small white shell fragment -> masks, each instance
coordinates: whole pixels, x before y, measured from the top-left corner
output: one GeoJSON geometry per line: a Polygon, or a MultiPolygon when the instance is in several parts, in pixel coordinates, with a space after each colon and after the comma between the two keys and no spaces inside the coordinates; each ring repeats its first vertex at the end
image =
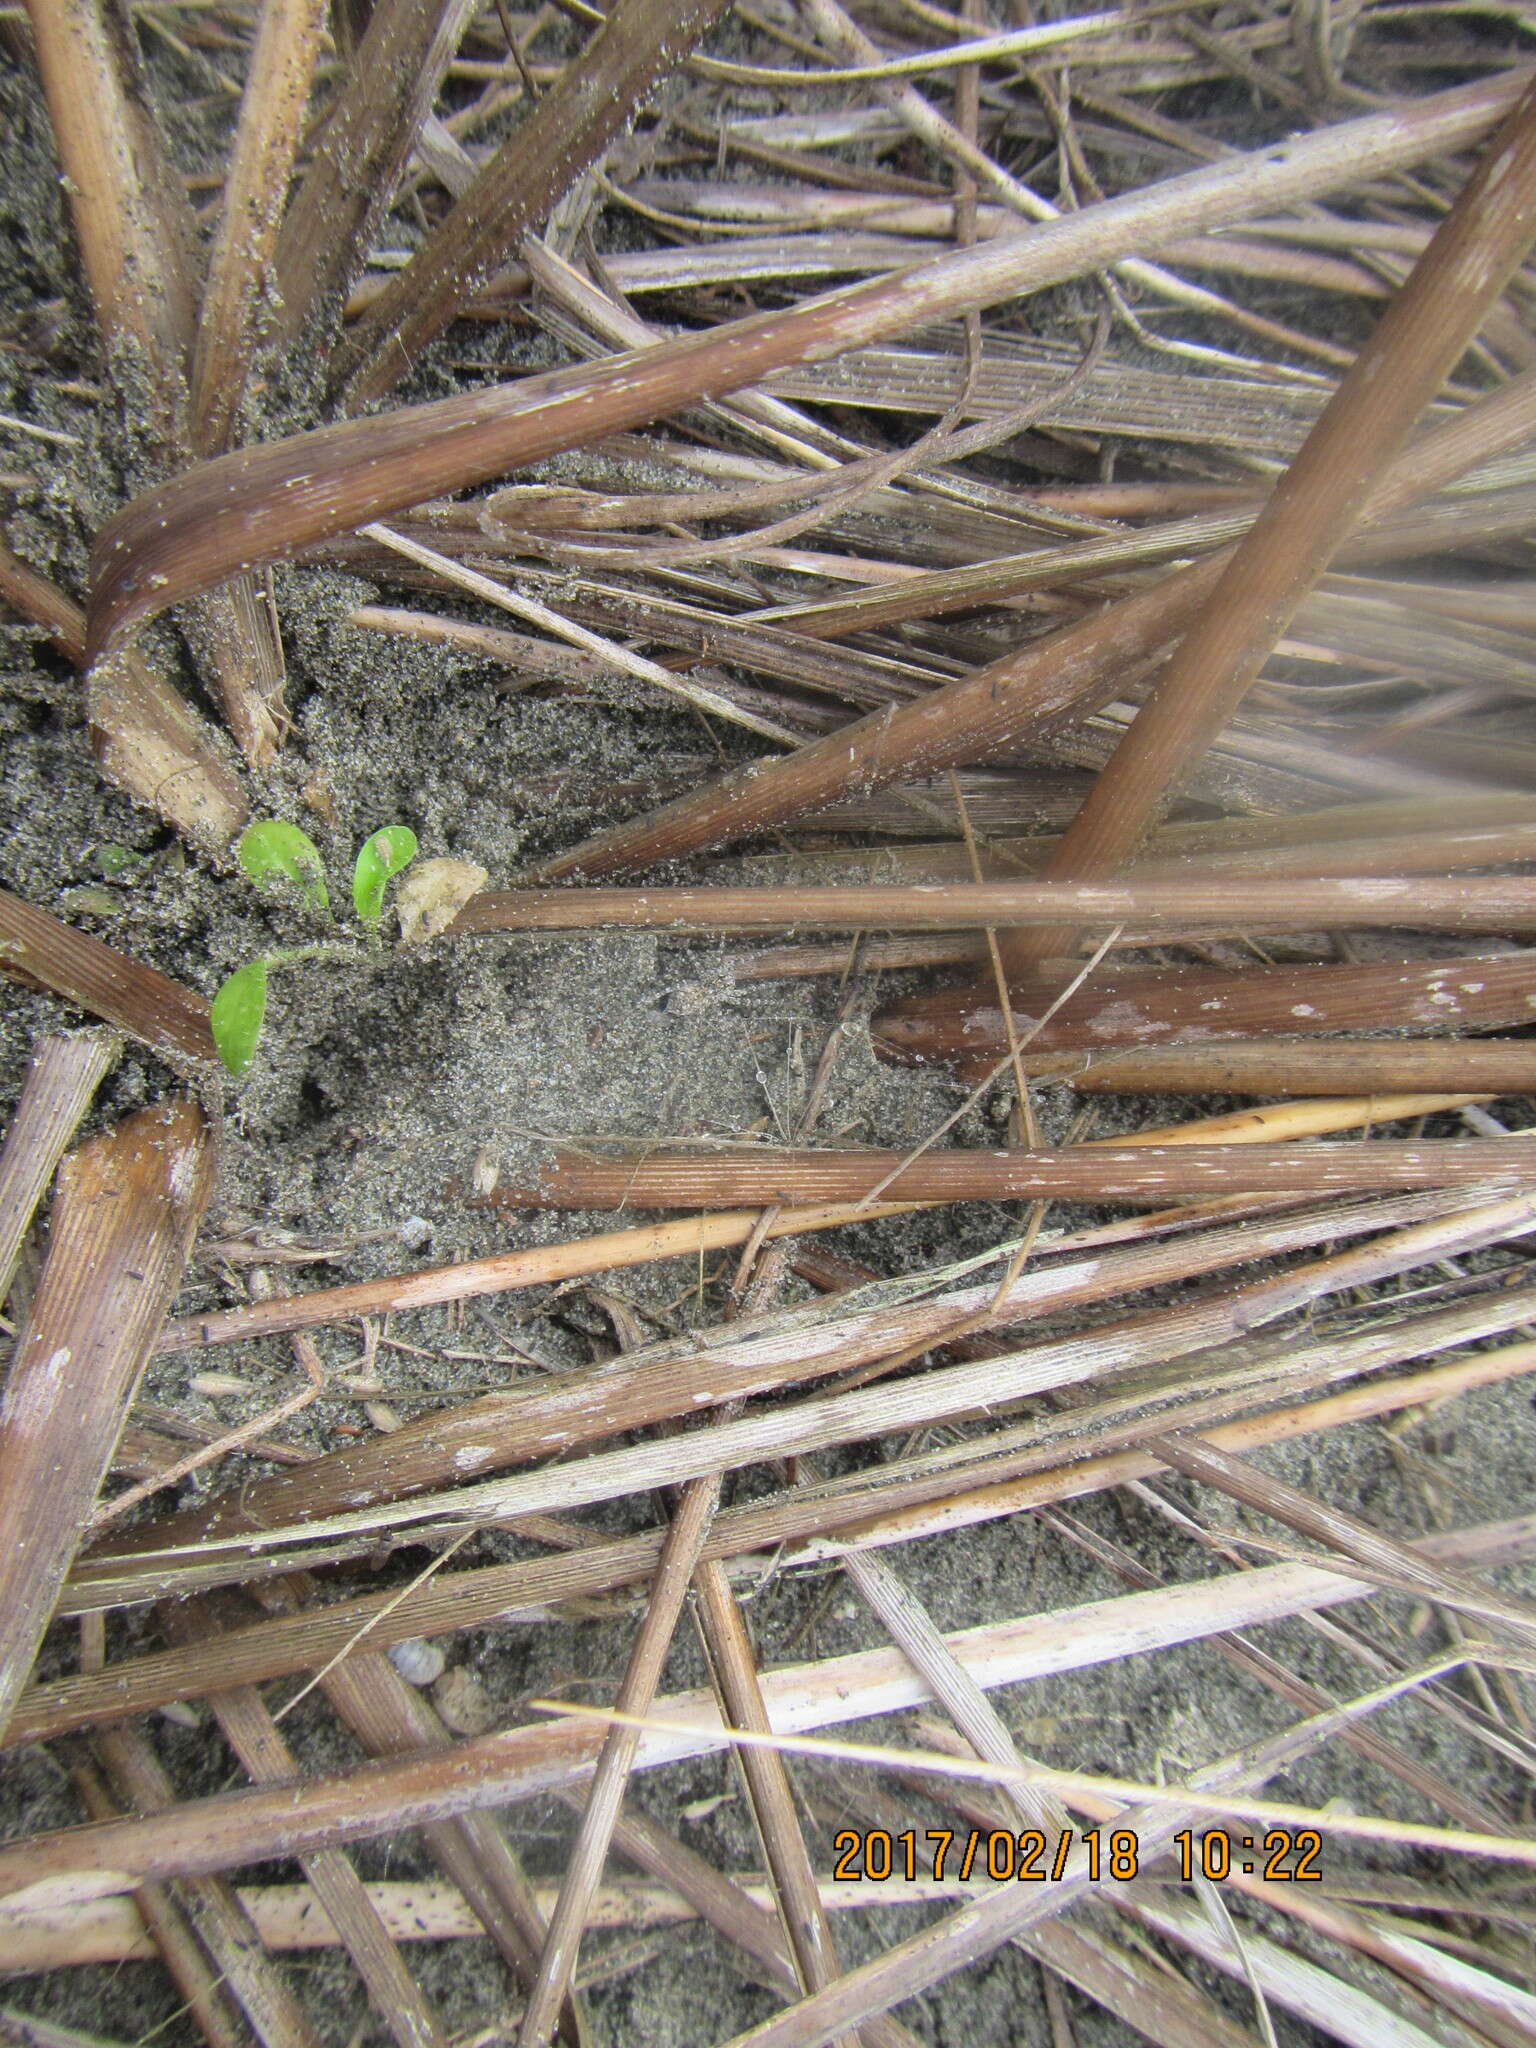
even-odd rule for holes
{"type": "Polygon", "coordinates": [[[380,1401],[370,1401],[365,1403],[365,1412],[372,1426],[382,1433],[393,1433],[401,1427],[401,1419],[397,1411],[387,1403],[380,1401]]]}
{"type": "Polygon", "coordinates": [[[397,1235],[406,1249],[415,1252],[422,1251],[431,1241],[434,1227],[430,1220],[417,1215],[411,1215],[397,1227],[397,1235]]]}
{"type": "Polygon", "coordinates": [[[472,896],[480,892],[489,878],[487,870],[475,864],[449,857],[439,857],[418,862],[396,885],[395,902],[403,944],[421,943],[442,933],[472,896]]]}
{"type": "Polygon", "coordinates": [[[483,1199],[489,1197],[494,1191],[500,1179],[501,1163],[498,1155],[490,1147],[481,1147],[477,1152],[471,1168],[471,1185],[473,1194],[483,1199]]]}
{"type": "Polygon", "coordinates": [[[235,1396],[247,1395],[252,1392],[250,1383],[234,1375],[216,1371],[205,1371],[190,1376],[188,1386],[190,1391],[208,1397],[235,1396]]]}
{"type": "Polygon", "coordinates": [[[387,1651],[388,1658],[400,1676],[412,1685],[425,1688],[441,1677],[446,1665],[445,1655],[435,1642],[417,1637],[403,1639],[390,1646],[387,1651]]]}
{"type": "Polygon", "coordinates": [[[158,1710],[162,1718],[184,1728],[196,1730],[202,1726],[202,1718],[194,1705],[187,1701],[172,1701],[164,1704],[158,1710]]]}
{"type": "Polygon", "coordinates": [[[446,1669],[432,1689],[433,1700],[444,1723],[454,1733],[471,1736],[486,1732],[496,1721],[496,1711],[490,1695],[480,1679],[462,1665],[446,1669]]]}

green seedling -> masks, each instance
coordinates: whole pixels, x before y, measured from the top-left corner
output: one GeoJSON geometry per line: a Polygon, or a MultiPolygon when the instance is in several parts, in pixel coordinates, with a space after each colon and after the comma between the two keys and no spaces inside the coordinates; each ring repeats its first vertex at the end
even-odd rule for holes
{"type": "Polygon", "coordinates": [[[418,849],[417,836],[406,826],[388,826],[371,835],[359,850],[354,869],[352,890],[354,907],[373,944],[377,946],[385,893],[389,882],[413,860],[418,849]]]}
{"type": "MultiPolygon", "coordinates": [[[[380,929],[388,884],[407,867],[417,852],[417,836],[405,826],[388,826],[371,835],[358,852],[353,875],[353,903],[366,940],[366,950],[344,941],[323,941],[274,950],[242,966],[226,978],[211,1001],[210,1028],[223,1065],[237,1078],[253,1064],[265,1020],[271,971],[309,959],[360,959],[381,950],[380,929]]],[[[319,850],[302,830],[281,820],[262,820],[248,828],[239,841],[236,854],[241,869],[260,886],[284,890],[311,912],[330,913],[330,898],[319,850]]]]}
{"type": "Polygon", "coordinates": [[[238,843],[237,858],[242,869],[260,887],[294,888],[307,908],[317,911],[329,910],[329,897],[319,850],[300,828],[280,820],[261,820],[248,827],[238,843]]]}

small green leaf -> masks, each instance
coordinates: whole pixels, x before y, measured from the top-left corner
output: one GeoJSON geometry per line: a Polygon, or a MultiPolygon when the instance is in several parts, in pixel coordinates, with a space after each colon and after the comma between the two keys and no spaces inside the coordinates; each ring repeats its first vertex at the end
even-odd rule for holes
{"type": "Polygon", "coordinates": [[[99,873],[104,877],[110,879],[129,874],[147,864],[147,858],[116,842],[106,842],[98,845],[94,850],[94,862],[99,873]]]}
{"type": "Polygon", "coordinates": [[[267,998],[268,971],[265,959],[257,959],[231,974],[216,992],[211,1005],[210,1024],[219,1055],[227,1070],[234,1076],[242,1075],[252,1063],[263,1025],[267,998]]]}
{"type": "Polygon", "coordinates": [[[275,882],[294,885],[301,893],[306,907],[319,911],[330,907],[320,852],[301,829],[279,819],[260,820],[246,829],[239,842],[236,855],[242,868],[253,881],[264,886],[275,882]]]}
{"type": "Polygon", "coordinates": [[[389,881],[406,867],[416,855],[418,844],[416,836],[408,827],[396,825],[383,828],[366,840],[358,853],[353,880],[353,899],[358,916],[370,930],[377,929],[382,917],[384,893],[389,881]]]}

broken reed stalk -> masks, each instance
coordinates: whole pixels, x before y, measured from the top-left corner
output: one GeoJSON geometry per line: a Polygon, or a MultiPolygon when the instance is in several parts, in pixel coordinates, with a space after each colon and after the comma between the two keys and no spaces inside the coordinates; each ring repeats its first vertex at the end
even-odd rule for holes
{"type": "MultiPolygon", "coordinates": [[[[892,1302],[884,1290],[839,1299],[836,1306],[740,1321],[702,1345],[656,1344],[610,1361],[597,1376],[587,1371],[551,1376],[537,1386],[483,1397],[317,1460],[307,1467],[255,1481],[236,1499],[218,1500],[119,1540],[119,1553],[322,1515],[346,1503],[378,1501],[558,1452],[677,1416],[867,1364],[923,1343],[937,1343],[958,1323],[997,1328],[1264,1255],[1275,1257],[1315,1244],[1323,1233],[1339,1241],[1441,1215],[1461,1206],[1460,1195],[1408,1195],[1202,1233],[1193,1239],[1132,1245],[1024,1272],[999,1302],[993,1282],[936,1288],[940,1275],[905,1284],[892,1302]]],[[[309,1298],[288,1303],[290,1314],[309,1298]]]]}
{"type": "MultiPolygon", "coordinates": [[[[1187,969],[1097,975],[1042,1024],[1038,1017],[1050,1000],[1045,990],[1013,988],[1013,1006],[1020,1027],[1034,1031],[1029,1051],[1036,1054],[1191,1041],[1208,1046],[1218,1040],[1414,1028],[1432,1031],[1493,1029],[1527,1024],[1536,1010],[1536,952],[1485,957],[1469,955],[1426,962],[1255,968],[1242,971],[1187,969]]],[[[901,1000],[873,1019],[872,1036],[881,1054],[897,1060],[959,1059],[963,1074],[986,1073],[1009,1048],[1000,1011],[959,988],[901,1000]]]]}
{"type": "MultiPolygon", "coordinates": [[[[495,1814],[475,1813],[427,1823],[421,1839],[438,1866],[456,1886],[519,1983],[529,1986],[534,1978],[545,1929],[544,1914],[495,1814]]],[[[369,1641],[344,1644],[345,1656],[321,1659],[314,1681],[337,1716],[370,1756],[381,1757],[451,1749],[451,1740],[437,1712],[419,1690],[406,1683],[381,1651],[391,1638],[374,1634],[369,1641]]],[[[257,1588],[257,1598],[274,1613],[307,1628],[314,1609],[300,1606],[317,1591],[312,1582],[297,1574],[257,1588]]],[[[587,2041],[577,1999],[571,1997],[560,2012],[561,2037],[577,2048],[587,2041]]],[[[231,1637],[222,1635],[216,1647],[221,1656],[231,1637]]]]}
{"type": "Polygon", "coordinates": [[[1536,879],[1481,874],[1475,877],[1241,878],[1084,883],[1068,881],[808,886],[488,891],[471,898],[448,929],[455,936],[517,930],[642,929],[757,931],[802,927],[876,931],[965,929],[1031,921],[1058,931],[1130,925],[1152,932],[1211,924],[1258,929],[1417,927],[1497,931],[1536,928],[1536,879]]]}
{"type": "MultiPolygon", "coordinates": [[[[1226,555],[1216,555],[907,703],[884,707],[777,762],[753,764],[628,824],[608,829],[538,868],[533,878],[546,881],[629,871],[763,829],[908,777],[921,778],[1048,733],[1068,715],[1083,717],[1183,631],[1220,580],[1226,555]]],[[[1502,389],[1426,435],[1392,465],[1365,508],[1366,540],[1387,550],[1392,531],[1380,522],[1486,459],[1490,448],[1508,449],[1530,439],[1536,377],[1502,389]]],[[[1401,543],[1411,551],[1421,543],[1406,534],[1401,543]]]]}
{"type": "MultiPolygon", "coordinates": [[[[123,1660],[105,1672],[65,1677],[35,1685],[22,1697],[5,1738],[11,1744],[112,1721],[179,1699],[200,1697],[219,1676],[255,1682],[330,1663],[326,1689],[378,1653],[357,1645],[361,1636],[378,1647],[413,1636],[469,1628],[510,1613],[548,1611],[543,1604],[610,1593],[648,1578],[660,1554],[661,1533],[652,1531],[549,1558],[426,1579],[402,1601],[398,1592],[358,1597],[310,1609],[298,1618],[253,1626],[221,1638],[214,1672],[207,1651],[165,1651],[123,1660]]],[[[853,1479],[774,1503],[727,1510],[717,1520],[705,1557],[732,1558],[782,1551],[793,1562],[838,1559],[852,1548],[877,1548],[1017,1514],[1147,1477],[1162,1468],[1120,1428],[1117,1444],[1100,1429],[977,1461],[961,1472],[900,1472],[874,1490],[853,1479]]],[[[1243,1453],[1351,1422],[1398,1413],[1418,1400],[1439,1400],[1536,1370],[1536,1343],[1508,1345],[1392,1380],[1380,1369],[1418,1356],[1421,1339],[1433,1350],[1499,1333],[1484,1320],[1438,1313],[1408,1318],[1390,1337],[1379,1331],[1334,1342],[1332,1359],[1314,1356],[1311,1371],[1326,1382],[1364,1367],[1377,1375],[1346,1391],[1222,1422],[1212,1401],[1178,1412],[1202,1429],[1202,1441],[1243,1453]]]]}
{"type": "Polygon", "coordinates": [[[263,316],[263,306],[291,172],[298,149],[326,8],[323,0],[268,0],[257,16],[238,125],[224,182],[223,208],[211,250],[191,366],[191,435],[195,446],[208,455],[221,452],[232,440],[263,316]]]}
{"type": "Polygon", "coordinates": [[[94,552],[90,649],[95,654],[140,619],[260,561],[273,560],[414,504],[744,385],[797,360],[825,356],[1093,271],[1160,236],[1213,228],[1474,143],[1517,102],[1528,80],[1519,72],[1355,120],[1094,205],[1020,236],[953,252],[910,270],[592,365],[533,376],[512,385],[324,428],[226,456],[140,496],[99,534],[94,552]]]}
{"type": "MultiPolygon", "coordinates": [[[[411,1533],[449,1533],[530,1512],[576,1507],[773,1458],[793,1456],[945,1421],[995,1412],[999,1404],[1211,1346],[1357,1280],[1361,1283],[1451,1249],[1470,1249],[1529,1233],[1536,1217],[1536,1196],[1478,1204],[1190,1306],[1132,1316],[1114,1328],[970,1362],[939,1367],[912,1378],[809,1394],[775,1412],[717,1421],[681,1436],[493,1479],[464,1483],[466,1464],[455,1469],[459,1484],[435,1492],[359,1506],[353,1492],[327,1514],[284,1525],[243,1529],[150,1547],[126,1546],[115,1558],[92,1557],[85,1573],[101,1588],[117,1575],[171,1570],[192,1550],[199,1570],[234,1567],[243,1574],[263,1552],[286,1553],[366,1535],[394,1547],[411,1540],[411,1533]]],[[[179,1531],[164,1525],[150,1535],[186,1535],[186,1517],[179,1531]]]]}
{"type": "MultiPolygon", "coordinates": [[[[360,1317],[420,1309],[477,1296],[551,1283],[674,1257],[688,1257],[745,1243],[760,1222],[757,1210],[731,1215],[713,1215],[604,1233],[568,1242],[354,1283],[168,1322],[158,1347],[162,1353],[200,1348],[260,1335],[286,1334],[360,1317]]],[[[856,1219],[850,1205],[792,1210],[768,1228],[770,1238],[826,1229],[856,1219]]],[[[861,1206],[859,1220],[906,1213],[911,1204],[861,1206]]]]}
{"type": "MultiPolygon", "coordinates": [[[[251,2036],[233,2002],[233,1992],[224,1984],[171,1885],[155,1883],[137,1887],[128,1900],[128,1919],[150,1957],[157,1955],[198,2026],[208,2048],[248,2048],[251,2036]]],[[[82,1761],[72,1773],[73,1784],[88,1819],[97,1821],[117,1819],[123,1811],[95,1763],[82,1761]]],[[[18,1936],[9,1926],[5,1930],[8,1960],[18,1936]]]]}
{"type": "Polygon", "coordinates": [[[180,1277],[212,1188],[212,1148],[203,1113],[190,1102],[174,1101],[138,1112],[113,1131],[90,1141],[62,1165],[46,1262],[0,1405],[0,1728],[22,1689],[108,1466],[137,1383],[180,1277]]]}
{"type": "Polygon", "coordinates": [[[514,248],[523,234],[536,226],[649,98],[657,85],[725,12],[730,0],[616,0],[598,33],[565,67],[557,84],[541,97],[342,343],[331,381],[354,411],[387,393],[514,248]]]}
{"type": "Polygon", "coordinates": [[[1021,1057],[1027,1077],[1062,1081],[1087,1093],[1162,1093],[1330,1096],[1337,1092],[1472,1089],[1485,1096],[1536,1093],[1536,1042],[1518,1039],[1269,1039],[1182,1045],[1148,1045],[1113,1051],[1024,1052],[1021,1057]]]}
{"type": "Polygon", "coordinates": [[[1393,1141],[1287,1146],[1068,1147],[982,1152],[956,1150],[839,1152],[746,1146],[727,1152],[656,1154],[606,1161],[561,1151],[529,1194],[530,1205],[581,1209],[707,1207],[717,1203],[847,1201],[889,1193],[913,1201],[1036,1200],[1153,1201],[1236,1192],[1320,1195],[1378,1189],[1438,1186],[1528,1186],[1536,1183],[1536,1138],[1410,1143],[1393,1141]]]}
{"type": "MultiPolygon", "coordinates": [[[[616,1725],[607,1729],[594,1766],[575,1841],[571,1847],[518,2036],[518,2048],[544,2048],[574,1977],[578,1950],[640,1745],[639,1729],[616,1725]]],[[[714,1474],[695,1478],[686,1485],[668,1527],[657,1568],[617,1695],[622,1711],[643,1716],[650,1711],[701,1553],[720,1502],[721,1476],[714,1474]]]]}
{"type": "MultiPolygon", "coordinates": [[[[1187,765],[1205,752],[1245,696],[1295,611],[1364,514],[1373,485],[1404,446],[1423,409],[1434,399],[1536,236],[1536,92],[1533,88],[1495,136],[1402,287],[1389,304],[1261,512],[1088,795],[1049,865],[1053,876],[1090,879],[1112,873],[1134,849],[1187,765]]],[[[1048,953],[1042,933],[1023,930],[1001,943],[1009,974],[1028,974],[1048,953]]]]}
{"type": "MultiPolygon", "coordinates": [[[[447,2037],[378,1916],[350,1859],[341,1850],[323,1850],[302,1860],[303,1873],[366,1986],[372,2005],[399,2048],[446,2048],[447,2037]]],[[[208,1699],[224,1738],[253,1782],[269,1784],[298,1782],[304,1774],[256,1687],[216,1690],[208,1699]]],[[[163,1615],[172,1641],[200,1640],[218,1631],[207,1601],[167,1607],[163,1615]]]]}
{"type": "Polygon", "coordinates": [[[77,930],[10,893],[0,889],[0,970],[31,986],[41,988],[113,1024],[176,1061],[212,1062],[217,1056],[210,1027],[208,999],[99,940],[77,930]]]}
{"type": "Polygon", "coordinates": [[[24,1237],[69,1142],[103,1078],[119,1057],[122,1042],[111,1032],[89,1031],[45,1038],[34,1049],[0,1154],[0,1309],[5,1304],[24,1237]]]}
{"type": "MultiPolygon", "coordinates": [[[[434,1819],[488,1808],[582,1781],[598,1750],[602,1731],[588,1718],[571,1716],[466,1741],[438,1754],[414,1755],[285,1788],[255,1788],[182,1803],[167,1813],[85,1829],[65,1829],[0,1847],[0,1899],[15,1911],[119,1894],[148,1879],[212,1872],[329,1847],[434,1819]]],[[[992,1625],[945,1638],[962,1665],[988,1690],[1121,1657],[1132,1640],[1142,1652],[1368,1596],[1370,1582],[1340,1571],[1289,1562],[992,1625]]],[[[806,1730],[928,1703],[929,1695],[898,1651],[882,1650],[763,1672],[764,1691],[776,1729],[806,1730]]],[[[647,1732],[639,1744],[639,1769],[718,1751],[726,1740],[708,1691],[657,1700],[656,1716],[689,1729],[647,1732]]],[[[1412,1547],[1426,1558],[1488,1567],[1531,1553],[1531,1519],[1434,1535],[1412,1547]]]]}

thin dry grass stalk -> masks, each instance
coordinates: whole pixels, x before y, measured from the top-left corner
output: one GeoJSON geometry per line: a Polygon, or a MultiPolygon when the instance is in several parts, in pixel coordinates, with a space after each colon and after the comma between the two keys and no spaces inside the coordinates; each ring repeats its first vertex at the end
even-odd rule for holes
{"type": "Polygon", "coordinates": [[[0,970],[31,986],[39,987],[115,1025],[173,1059],[210,1062],[217,1057],[208,1018],[207,999],[98,939],[76,930],[11,893],[0,890],[0,970]]]}
{"type": "Polygon", "coordinates": [[[764,930],[800,927],[879,931],[972,928],[1031,920],[1055,931],[1133,925],[1151,932],[1213,924],[1258,929],[1421,927],[1504,931],[1536,928],[1536,883],[1526,877],[1232,878],[1099,884],[1066,881],[814,886],[781,889],[747,887],[488,891],[470,899],[448,930],[458,936],[496,931],[581,929],[764,930]]]}
{"type": "Polygon", "coordinates": [[[1536,1182],[1536,1141],[1514,1138],[1414,1144],[1392,1141],[1293,1146],[1070,1147],[984,1152],[933,1149],[918,1157],[894,1151],[839,1152],[745,1146],[726,1152],[660,1153],[625,1160],[597,1160],[562,1151],[528,1195],[531,1205],[586,1209],[708,1207],[714,1203],[851,1201],[888,1192],[911,1201],[1057,1199],[1157,1201],[1244,1191],[1317,1195],[1412,1186],[1525,1186],[1536,1182]]]}
{"type": "MultiPolygon", "coordinates": [[[[1249,1331],[1345,1285],[1368,1282],[1450,1251],[1472,1249],[1531,1231],[1536,1198],[1525,1196],[1484,1204],[1397,1232],[1213,1298],[1128,1318],[1117,1325],[981,1360],[936,1368],[912,1378],[814,1394],[773,1411],[720,1421],[663,1442],[595,1452],[584,1459],[374,1505],[356,1505],[354,1494],[337,1510],[293,1524],[122,1553],[121,1558],[91,1560],[90,1575],[110,1586],[114,1572],[176,1571],[188,1549],[195,1550],[198,1572],[235,1566],[243,1575],[262,1554],[383,1532],[378,1540],[398,1546],[411,1529],[449,1535],[512,1515],[581,1506],[774,1458],[797,1456],[944,1421],[995,1413],[1002,1404],[1144,1364],[1160,1364],[1249,1331]]],[[[290,1486],[302,1473],[273,1482],[290,1486]]]]}
{"type": "Polygon", "coordinates": [[[97,1087],[119,1057],[122,1042],[111,1032],[87,1031],[63,1037],[46,1037],[34,1050],[0,1154],[0,1307],[4,1306],[25,1234],[78,1124],[88,1108],[97,1087]]]}
{"type": "Polygon", "coordinates": [[[665,76],[726,10],[729,0],[619,0],[587,48],[569,62],[554,88],[544,94],[396,278],[387,286],[343,344],[333,379],[354,409],[385,394],[459,311],[464,299],[486,279],[615,137],[665,76]]]}
{"type": "Polygon", "coordinates": [[[191,434],[195,445],[206,454],[220,453],[232,440],[251,362],[260,333],[264,296],[301,131],[326,11],[324,0],[272,0],[259,11],[238,128],[224,183],[223,211],[211,250],[191,366],[191,434]]]}
{"type": "MultiPolygon", "coordinates": [[[[216,1675],[255,1682],[331,1662],[326,1690],[375,1657],[360,1641],[378,1644],[475,1625],[513,1612],[635,1584],[655,1569],[661,1534],[652,1532],[549,1559],[432,1577],[410,1592],[362,1596],[227,1635],[218,1644],[218,1673],[210,1673],[208,1652],[166,1651],[124,1661],[105,1673],[73,1676],[34,1686],[18,1705],[6,1740],[17,1743],[101,1723],[205,1692],[216,1675]]],[[[1028,1448],[936,1479],[933,1473],[896,1474],[875,1492],[860,1484],[816,1490],[815,1497],[726,1511],[718,1519],[705,1554],[728,1559],[783,1547],[793,1558],[835,1559],[853,1548],[877,1548],[1018,1513],[1144,1477],[1163,1468],[1143,1451],[1104,1450],[1092,1436],[1046,1454],[1028,1448]]],[[[1204,1440],[1239,1452],[1435,1400],[1536,1370],[1536,1344],[1527,1343],[1417,1372],[1405,1380],[1371,1379],[1344,1393],[1208,1428],[1204,1440]]],[[[1311,1366],[1326,1379],[1381,1367],[1499,1332],[1478,1322],[1411,1317],[1390,1341],[1345,1339],[1311,1366]]]]}
{"type": "MultiPolygon", "coordinates": [[[[302,1860],[305,1876],[367,1987],[373,2007],[400,2048],[445,2048],[447,2037],[372,1904],[351,1861],[342,1851],[324,1850],[302,1860]]],[[[254,1783],[293,1783],[303,1776],[298,1762],[255,1687],[241,1687],[214,1692],[208,1699],[225,1739],[254,1783]]],[[[216,1621],[206,1602],[169,1607],[164,1615],[172,1641],[196,1641],[217,1634],[216,1621]]]]}
{"type": "Polygon", "coordinates": [[[315,1516],[363,1495],[376,1501],[561,1450],[804,1380],[862,1366],[919,1344],[937,1344],[954,1325],[985,1315],[974,1327],[1008,1328],[1032,1318],[1260,1255],[1279,1256],[1315,1243],[1323,1230],[1338,1241],[1452,1210],[1461,1198],[1432,1195],[1404,1197],[1207,1233],[1197,1240],[1131,1246],[1021,1274],[999,1301],[995,1281],[949,1288],[946,1275],[930,1275],[816,1308],[737,1322],[704,1345],[659,1344],[611,1361],[600,1371],[558,1375],[511,1395],[487,1396],[246,1488],[240,1503],[216,1501],[127,1541],[124,1549],[315,1516]]]}
{"type": "MultiPolygon", "coordinates": [[[[1241,702],[1295,611],[1362,516],[1374,483],[1406,443],[1417,418],[1438,392],[1521,261],[1536,231],[1536,93],[1527,96],[1492,142],[1402,287],[1345,374],[1335,394],[1224,571],[1219,585],[1140,709],[1131,729],[1099,776],[1050,864],[1053,875],[1092,878],[1111,873],[1133,850],[1188,764],[1204,752],[1241,702]]],[[[1046,955],[1041,935],[1021,932],[1003,944],[1008,972],[1026,974],[1046,955]]]]}
{"type": "Polygon", "coordinates": [[[107,1467],[137,1383],[180,1275],[212,1188],[212,1149],[203,1113],[189,1102],[173,1102],[137,1113],[111,1133],[90,1141],[62,1166],[49,1252],[0,1406],[0,1554],[6,1584],[0,1606],[0,1726],[6,1721],[21,1691],[107,1467]]]}
{"type": "MultiPolygon", "coordinates": [[[[624,872],[762,829],[904,778],[930,775],[1052,732],[1068,715],[1079,718],[1119,691],[1168,643],[1182,633],[1220,579],[1227,556],[1219,554],[1100,609],[1088,617],[897,708],[889,705],[770,766],[758,763],[634,822],[609,829],[537,869],[538,880],[624,872]]],[[[1392,466],[1366,508],[1364,541],[1390,554],[1396,546],[1412,553],[1424,543],[1414,523],[1395,536],[1390,517],[1487,458],[1488,450],[1516,447],[1530,438],[1536,379],[1524,378],[1469,407],[1458,418],[1428,433],[1392,466]]]]}
{"type": "MultiPolygon", "coordinates": [[[[262,1787],[184,1803],[169,1813],[87,1830],[64,1830],[0,1848],[0,1897],[10,1910],[44,1909],[127,1891],[146,1879],[215,1871],[321,1848],[579,1783],[597,1755],[602,1731],[587,1717],[574,1715],[463,1742],[450,1751],[380,1764],[282,1791],[262,1787]]],[[[987,1689],[1118,1657],[1133,1641],[1139,1651],[1343,1603],[1370,1593],[1368,1581],[1306,1565],[1283,1564],[987,1626],[946,1639],[968,1670],[987,1689]]],[[[774,1728],[806,1730],[927,1703],[929,1695],[900,1652],[876,1651],[763,1673],[774,1728]]],[[[675,1725],[643,1737],[637,1762],[644,1768],[718,1750],[726,1739],[708,1691],[657,1701],[657,1717],[675,1725]]],[[[1427,1557],[1485,1566],[1530,1554],[1532,1527],[1526,1521],[1451,1532],[1414,1546],[1427,1557]]]]}
{"type": "Polygon", "coordinates": [[[1330,1096],[1337,1092],[1473,1089],[1488,1095],[1536,1092],[1536,1044],[1522,1039],[1326,1039],[1319,1041],[1270,1038],[1197,1045],[1144,1046],[1111,1052],[1023,1053],[1026,1075],[1068,1081],[1079,1091],[1102,1092],[1330,1096]]]}
{"type": "Polygon", "coordinates": [[[794,360],[825,356],[1095,270],[1160,236],[1210,229],[1474,143],[1518,101],[1528,81],[1515,73],[1342,124],[1254,155],[1238,157],[1090,207],[1022,236],[954,252],[915,269],[590,366],[531,377],[515,385],[329,427],[227,456],[140,497],[99,535],[95,550],[90,645],[96,653],[139,619],[258,562],[275,559],[405,507],[749,383],[794,360]]]}

